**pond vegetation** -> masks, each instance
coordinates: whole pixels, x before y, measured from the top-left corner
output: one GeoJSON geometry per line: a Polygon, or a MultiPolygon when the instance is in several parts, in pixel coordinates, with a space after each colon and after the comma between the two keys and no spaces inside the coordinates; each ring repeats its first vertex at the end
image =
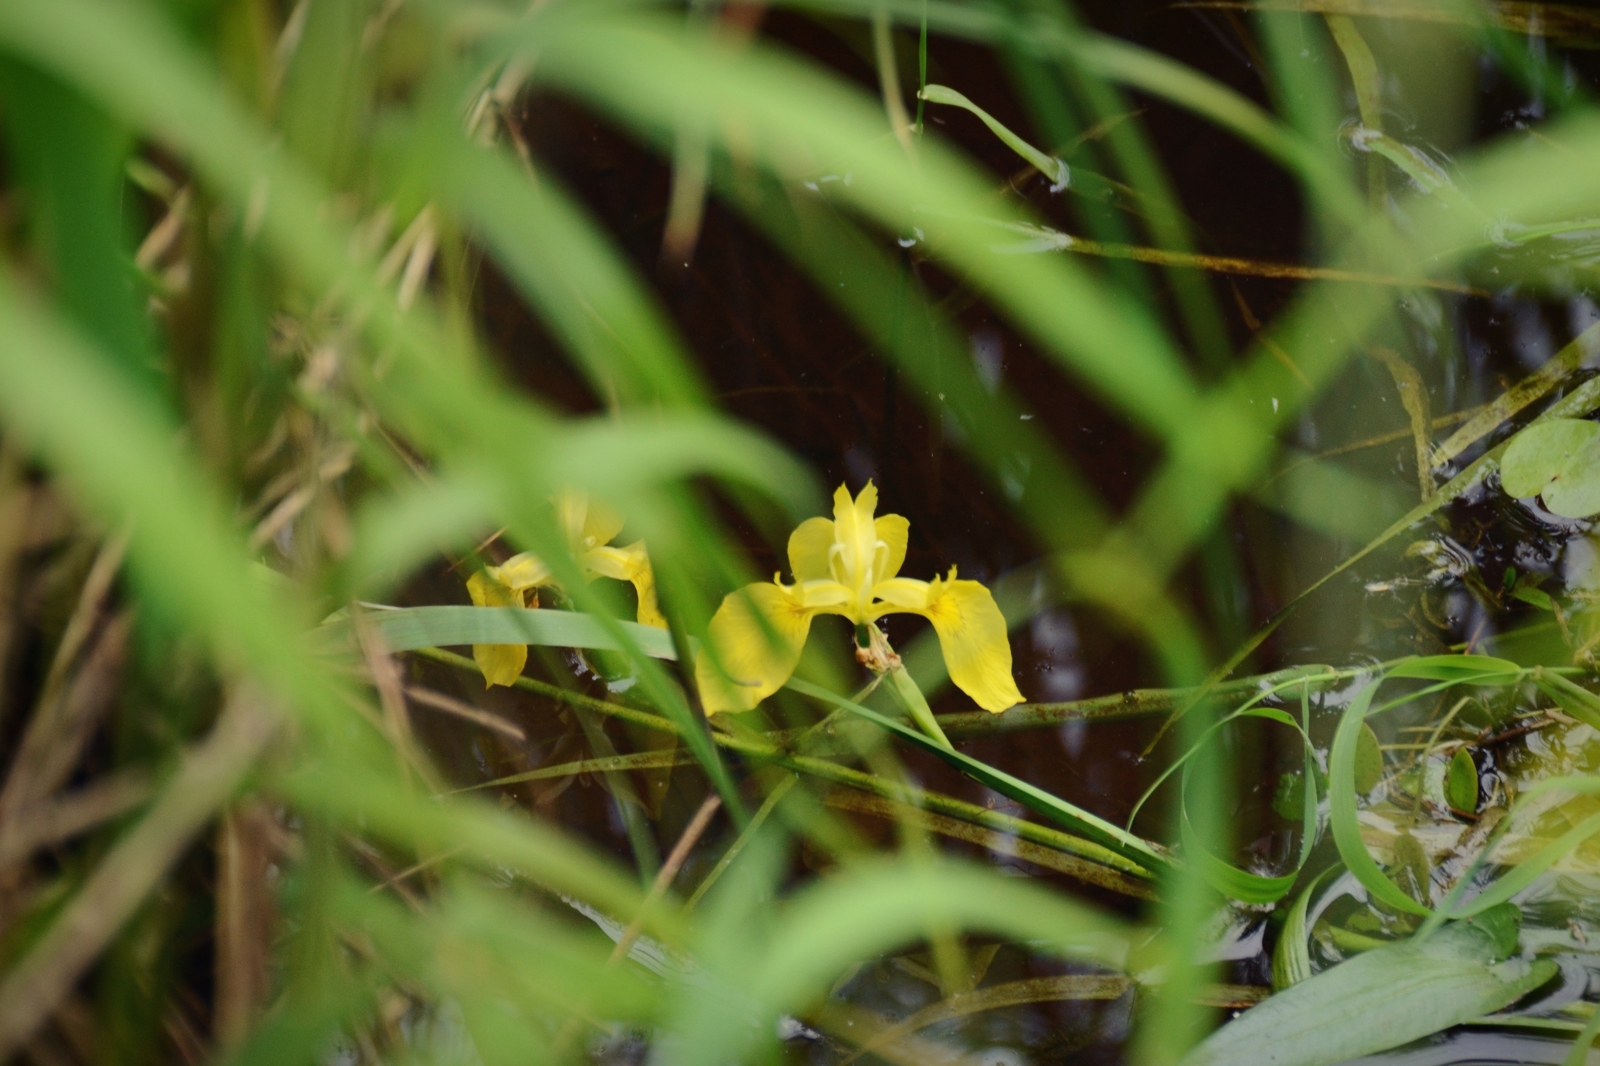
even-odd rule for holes
{"type": "Polygon", "coordinates": [[[9,0],[0,19],[0,1062],[67,1063],[1086,1063],[1587,1062],[1600,1028],[1600,587],[1599,16],[1581,7],[1524,2],[1316,0],[1068,5],[1051,0],[9,0]]]}

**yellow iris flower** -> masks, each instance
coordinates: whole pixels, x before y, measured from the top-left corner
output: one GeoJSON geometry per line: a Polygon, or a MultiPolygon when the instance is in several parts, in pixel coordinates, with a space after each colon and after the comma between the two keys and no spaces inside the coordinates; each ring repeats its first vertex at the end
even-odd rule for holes
{"type": "MultiPolygon", "coordinates": [[[[658,607],[653,572],[643,540],[621,548],[609,545],[625,524],[618,514],[581,493],[563,491],[555,500],[556,515],[575,559],[586,578],[602,577],[632,582],[638,595],[637,622],[666,630],[667,624],[658,607]]],[[[475,605],[527,607],[530,592],[537,607],[537,589],[556,585],[549,567],[530,551],[513,556],[500,566],[490,566],[468,578],[467,589],[475,605]]],[[[512,684],[521,674],[528,658],[526,645],[473,645],[473,655],[489,686],[512,684]]]]}
{"type": "Polygon", "coordinates": [[[706,638],[715,656],[701,655],[695,670],[706,713],[749,710],[785,684],[798,664],[812,619],[819,614],[839,614],[873,631],[875,649],[882,640],[872,623],[888,613],[913,613],[929,618],[938,636],[951,680],[985,709],[997,713],[1024,701],[1013,680],[1006,623],[990,592],[977,581],[957,579],[954,566],[946,577],[928,582],[897,576],[906,554],[909,524],[902,515],[875,516],[878,493],[871,481],[854,500],[842,484],[834,495],[834,519],[808,518],[791,535],[787,549],[795,584],[785,586],[776,574],[772,583],[754,583],[726,597],[710,623],[706,638]]]}

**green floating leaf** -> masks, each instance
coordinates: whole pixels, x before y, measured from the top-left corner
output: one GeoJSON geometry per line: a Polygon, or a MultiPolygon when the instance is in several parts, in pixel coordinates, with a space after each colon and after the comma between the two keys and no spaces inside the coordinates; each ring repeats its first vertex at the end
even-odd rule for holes
{"type": "Polygon", "coordinates": [[[1435,655],[1401,661],[1391,669],[1387,676],[1393,678],[1411,678],[1460,683],[1491,685],[1511,684],[1521,679],[1526,671],[1516,663],[1495,657],[1478,655],[1435,655]]]}
{"type": "Polygon", "coordinates": [[[1499,963],[1514,947],[1519,913],[1507,904],[1473,921],[1450,922],[1431,937],[1383,945],[1287,988],[1215,1032],[1184,1059],[1182,1066],[1271,1063],[1275,1066],[1324,1066],[1393,1048],[1505,1007],[1550,979],[1558,971],[1554,961],[1513,958],[1499,963]]]}
{"type": "Polygon", "coordinates": [[[1354,768],[1354,787],[1357,794],[1364,795],[1372,791],[1382,779],[1384,764],[1380,742],[1370,725],[1363,723],[1357,738],[1354,768]]]}
{"type": "Polygon", "coordinates": [[[1581,518],[1600,512],[1600,424],[1582,419],[1553,419],[1531,425],[1516,435],[1509,444],[1501,463],[1501,484],[1507,493],[1518,498],[1541,495],[1547,508],[1555,514],[1570,518],[1581,518]]]}
{"type": "Polygon", "coordinates": [[[1470,813],[1477,811],[1479,795],[1479,779],[1476,763],[1467,747],[1461,747],[1452,757],[1446,774],[1445,793],[1448,804],[1454,810],[1470,813]]]}

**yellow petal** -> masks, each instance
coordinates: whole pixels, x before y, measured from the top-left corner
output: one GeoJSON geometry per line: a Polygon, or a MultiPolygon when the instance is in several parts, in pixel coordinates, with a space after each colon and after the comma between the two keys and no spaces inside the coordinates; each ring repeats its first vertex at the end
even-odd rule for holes
{"type": "Polygon", "coordinates": [[[653,572],[643,540],[625,547],[600,547],[589,550],[581,556],[580,563],[586,571],[592,575],[628,581],[634,585],[638,600],[636,618],[639,623],[664,629],[668,628],[657,601],[653,572]]]}
{"type": "Polygon", "coordinates": [[[542,587],[552,583],[551,571],[545,563],[531,552],[524,552],[512,557],[500,566],[488,568],[488,573],[503,586],[519,591],[531,588],[542,587]]]}
{"type": "Polygon", "coordinates": [[[749,585],[725,597],[707,629],[707,646],[696,662],[696,678],[706,714],[749,710],[780,688],[789,678],[798,664],[813,613],[797,603],[787,590],[773,582],[749,585]]]}
{"type": "Polygon", "coordinates": [[[588,549],[609,544],[623,528],[623,519],[612,509],[590,498],[587,493],[567,489],[558,493],[553,502],[557,520],[574,554],[579,554],[588,549]]]}
{"type": "Polygon", "coordinates": [[[624,521],[620,514],[601,502],[591,499],[583,523],[581,533],[582,543],[586,548],[610,544],[622,530],[624,521]]]}
{"type": "Polygon", "coordinates": [[[937,633],[951,680],[984,709],[997,713],[1024,701],[1012,677],[1012,657],[1005,620],[988,589],[978,582],[956,579],[953,567],[949,578],[930,583],[926,606],[918,612],[930,619],[937,633]]]}
{"type": "Polygon", "coordinates": [[[527,660],[528,652],[525,645],[497,645],[473,645],[473,657],[484,676],[487,688],[495,685],[510,686],[521,676],[527,660]]]}
{"type": "Polygon", "coordinates": [[[837,570],[832,576],[846,584],[856,587],[871,583],[870,569],[875,562],[878,537],[873,518],[878,495],[875,485],[870,480],[853,502],[846,487],[842,484],[834,495],[834,520],[836,543],[839,547],[837,570]]]}
{"type": "MultiPolygon", "coordinates": [[[[479,644],[473,646],[473,656],[485,678],[487,688],[496,685],[510,686],[521,674],[527,660],[527,649],[525,645],[479,644]]],[[[468,578],[467,587],[474,604],[478,606],[510,606],[521,607],[525,606],[524,591],[511,587],[497,579],[504,571],[503,567],[475,573],[468,578]]]]}
{"type": "Polygon", "coordinates": [[[882,568],[875,576],[875,581],[885,581],[896,576],[904,562],[906,554],[909,535],[909,521],[903,515],[889,514],[877,518],[874,523],[876,537],[888,546],[887,560],[882,564],[882,568]]]}
{"type": "Polygon", "coordinates": [[[835,523],[827,518],[815,517],[805,520],[791,535],[788,542],[788,554],[793,577],[798,582],[826,579],[830,577],[829,559],[830,551],[835,542],[835,523]]]}

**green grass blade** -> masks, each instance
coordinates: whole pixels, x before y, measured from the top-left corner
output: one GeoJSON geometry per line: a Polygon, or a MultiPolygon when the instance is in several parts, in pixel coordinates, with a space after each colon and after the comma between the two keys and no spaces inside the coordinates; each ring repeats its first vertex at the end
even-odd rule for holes
{"type": "MultiPolygon", "coordinates": [[[[610,620],[631,639],[626,644],[594,615],[571,611],[465,606],[429,606],[409,608],[368,610],[364,616],[391,652],[477,644],[523,644],[622,651],[634,647],[659,660],[677,658],[668,632],[628,621],[610,620]]],[[[339,646],[355,639],[348,618],[338,618],[319,628],[316,636],[327,646],[339,646]]]]}
{"type": "Polygon", "coordinates": [[[1052,192],[1059,192],[1068,187],[1071,181],[1070,170],[1065,162],[1041,152],[962,94],[946,86],[934,84],[925,86],[918,94],[919,100],[959,107],[975,115],[1004,143],[1052,182],[1052,192]]]}
{"type": "Polygon", "coordinates": [[[1356,751],[1361,731],[1380,681],[1374,680],[1365,685],[1351,702],[1341,718],[1330,754],[1329,769],[1330,823],[1334,839],[1346,866],[1369,892],[1389,906],[1405,912],[1426,916],[1433,913],[1431,909],[1414,900],[1389,879],[1367,850],[1359,831],[1355,782],[1356,751]]]}
{"type": "Polygon", "coordinates": [[[960,752],[942,746],[936,741],[893,720],[800,679],[792,679],[786,687],[851,712],[870,721],[901,739],[932,754],[988,787],[1066,827],[1136,857],[1142,863],[1164,868],[1172,862],[1141,838],[1036,787],[960,752]]]}

